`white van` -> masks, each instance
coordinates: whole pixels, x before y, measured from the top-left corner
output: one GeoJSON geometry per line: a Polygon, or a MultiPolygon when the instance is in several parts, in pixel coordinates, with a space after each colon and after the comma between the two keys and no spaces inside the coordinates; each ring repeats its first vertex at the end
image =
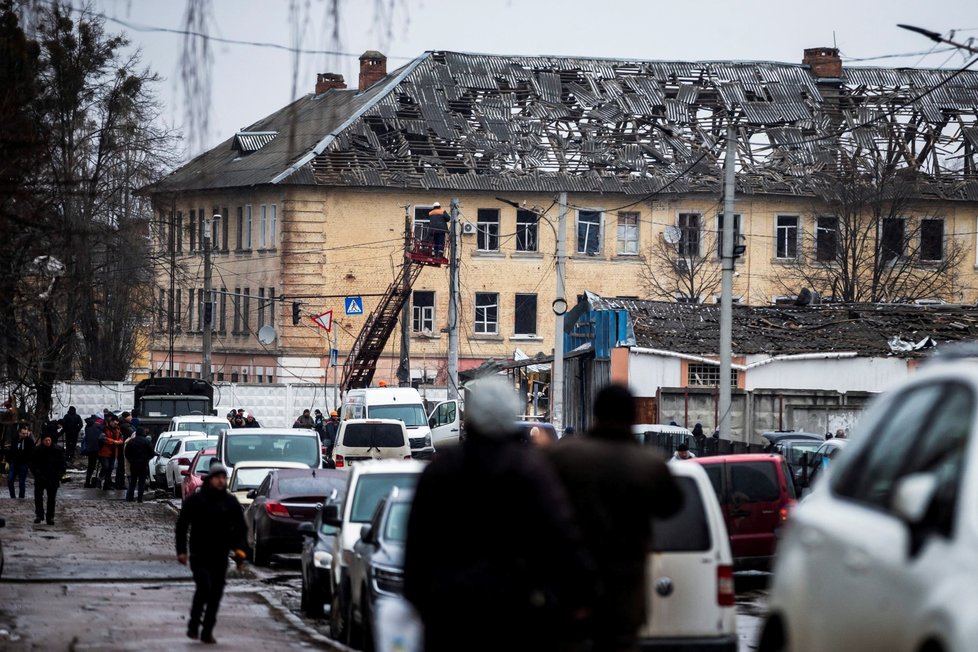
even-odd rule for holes
{"type": "Polygon", "coordinates": [[[395,419],[348,419],[341,422],[334,447],[333,456],[336,468],[349,468],[358,463],[374,459],[412,459],[413,455],[409,444],[406,426],[402,421],[395,419]]]}
{"type": "Polygon", "coordinates": [[[375,387],[348,390],[339,416],[343,422],[352,419],[394,419],[403,422],[408,434],[411,454],[415,459],[430,459],[434,452],[432,434],[422,398],[415,388],[375,387]]]}
{"type": "Polygon", "coordinates": [[[721,508],[706,472],[700,465],[680,462],[669,462],[669,468],[684,494],[684,505],[678,513],[667,519],[655,519],[653,526],[653,541],[647,561],[647,620],[640,633],[640,649],[706,649],[727,652],[737,652],[737,642],[733,559],[721,508]]]}
{"type": "Polygon", "coordinates": [[[230,429],[230,424],[226,418],[218,416],[195,414],[197,415],[186,415],[173,417],[171,420],[167,430],[173,432],[184,432],[189,431],[201,433],[211,437],[218,437],[224,431],[230,429]]]}

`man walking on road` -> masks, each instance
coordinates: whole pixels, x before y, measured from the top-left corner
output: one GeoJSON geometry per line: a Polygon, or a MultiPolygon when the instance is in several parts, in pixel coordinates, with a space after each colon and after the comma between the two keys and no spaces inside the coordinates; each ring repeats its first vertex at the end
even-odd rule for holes
{"type": "Polygon", "coordinates": [[[135,431],[135,436],[125,444],[125,457],[130,463],[130,475],[126,500],[132,503],[138,484],[138,502],[142,503],[146,484],[149,474],[149,462],[155,453],[151,440],[146,435],[141,427],[135,431]]]}
{"type": "Polygon", "coordinates": [[[32,454],[30,465],[34,478],[35,509],[36,515],[35,524],[46,518],[47,525],[54,525],[55,503],[57,491],[66,469],[66,465],[63,447],[54,445],[53,438],[49,433],[42,436],[41,445],[36,447],[32,454]],[[45,510],[44,493],[47,492],[46,511],[45,510]]]}
{"type": "Polygon", "coordinates": [[[18,432],[18,438],[8,455],[9,468],[8,475],[8,485],[10,497],[15,499],[15,481],[19,481],[19,499],[24,499],[26,491],[26,480],[35,444],[28,425],[21,425],[18,432]]]}
{"type": "Polygon", "coordinates": [[[187,633],[188,637],[215,645],[213,631],[224,588],[229,554],[233,549],[239,563],[244,557],[246,528],[242,510],[236,498],[227,492],[228,472],[225,466],[217,462],[211,465],[200,491],[189,497],[182,507],[176,526],[176,546],[178,562],[188,564],[187,534],[190,530],[189,561],[196,587],[193,599],[187,633]]]}
{"type": "Polygon", "coordinates": [[[546,449],[548,454],[570,497],[585,544],[596,565],[603,589],[590,620],[589,630],[594,652],[615,652],[635,649],[638,630],[646,618],[646,560],[651,538],[651,521],[653,517],[666,518],[682,507],[683,498],[677,483],[661,458],[639,446],[632,433],[636,410],[634,398],[626,387],[611,384],[598,393],[593,408],[595,427],[585,435],[546,449]]]}
{"type": "Polygon", "coordinates": [[[80,433],[83,427],[83,423],[74,406],[69,406],[67,414],[62,418],[61,423],[65,437],[65,450],[67,458],[70,461],[74,459],[80,433]]]}

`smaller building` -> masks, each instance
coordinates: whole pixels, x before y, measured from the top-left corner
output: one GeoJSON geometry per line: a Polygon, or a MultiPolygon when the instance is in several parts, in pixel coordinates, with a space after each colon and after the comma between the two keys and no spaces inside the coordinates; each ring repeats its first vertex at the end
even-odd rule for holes
{"type": "MultiPolygon", "coordinates": [[[[933,348],[952,342],[978,339],[978,308],[950,305],[869,304],[800,306],[733,306],[732,424],[735,440],[758,442],[761,432],[791,430],[822,433],[851,428],[870,397],[907,378],[933,348]]],[[[565,422],[576,427],[587,427],[594,392],[608,382],[625,382],[639,399],[641,423],[676,423],[689,427],[700,422],[708,433],[718,426],[719,344],[719,306],[609,298],[586,293],[568,316],[564,343],[568,354],[565,391],[565,422]]]]}

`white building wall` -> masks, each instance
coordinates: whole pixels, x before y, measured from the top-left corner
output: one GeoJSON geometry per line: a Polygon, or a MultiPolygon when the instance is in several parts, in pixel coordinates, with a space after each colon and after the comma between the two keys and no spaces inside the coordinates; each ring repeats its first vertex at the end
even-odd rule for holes
{"type": "Polygon", "coordinates": [[[832,390],[842,392],[858,391],[881,392],[908,378],[912,373],[906,360],[901,358],[851,358],[815,360],[780,360],[752,368],[750,364],[771,358],[766,355],[747,356],[748,369],[745,373],[745,390],[769,389],[832,390]]]}
{"type": "Polygon", "coordinates": [[[629,366],[628,375],[630,390],[638,397],[655,397],[659,387],[677,387],[681,385],[681,361],[677,358],[638,353],[633,351],[629,355],[629,366]]]}

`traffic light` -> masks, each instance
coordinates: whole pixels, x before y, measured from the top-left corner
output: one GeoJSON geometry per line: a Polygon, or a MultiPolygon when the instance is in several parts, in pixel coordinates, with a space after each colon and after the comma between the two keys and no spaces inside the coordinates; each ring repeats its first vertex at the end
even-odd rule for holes
{"type": "Polygon", "coordinates": [[[204,305],[204,324],[209,325],[213,325],[213,312],[214,304],[211,300],[207,300],[204,305]]]}
{"type": "Polygon", "coordinates": [[[300,310],[301,302],[292,302],[292,321],[293,325],[299,325],[301,319],[300,310]]]}

